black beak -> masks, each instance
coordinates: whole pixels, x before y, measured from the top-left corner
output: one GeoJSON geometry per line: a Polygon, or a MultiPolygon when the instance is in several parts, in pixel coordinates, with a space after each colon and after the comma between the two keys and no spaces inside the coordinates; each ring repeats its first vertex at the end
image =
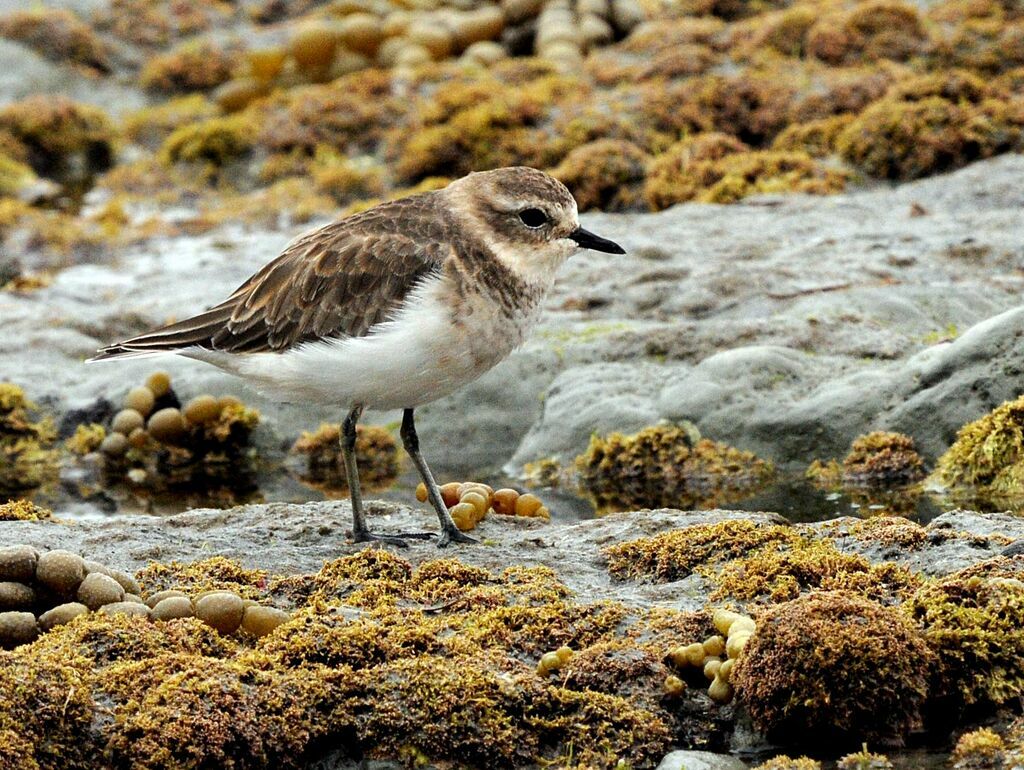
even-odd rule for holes
{"type": "Polygon", "coordinates": [[[620,246],[614,242],[596,235],[578,226],[576,230],[569,234],[569,238],[573,240],[581,247],[597,251],[614,254],[624,254],[625,250],[620,246]]]}

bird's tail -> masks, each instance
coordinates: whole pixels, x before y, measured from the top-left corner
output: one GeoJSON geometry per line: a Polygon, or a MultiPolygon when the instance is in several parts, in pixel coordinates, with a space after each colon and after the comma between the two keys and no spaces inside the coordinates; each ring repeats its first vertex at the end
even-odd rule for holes
{"type": "Polygon", "coordinates": [[[212,338],[231,317],[232,307],[225,304],[195,316],[102,348],[87,362],[94,362],[117,359],[145,357],[180,352],[189,348],[201,348],[212,349],[212,338]]]}

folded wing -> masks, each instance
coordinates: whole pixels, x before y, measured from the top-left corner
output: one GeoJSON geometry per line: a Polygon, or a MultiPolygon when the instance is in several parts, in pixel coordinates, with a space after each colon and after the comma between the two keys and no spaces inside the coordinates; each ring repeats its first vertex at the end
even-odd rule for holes
{"type": "Polygon", "coordinates": [[[296,239],[285,251],[242,284],[227,300],[200,314],[104,348],[91,361],[200,348],[233,353],[278,352],[306,342],[324,339],[362,336],[394,314],[408,295],[424,278],[438,271],[451,248],[449,224],[429,194],[399,200],[326,226],[296,239]]]}

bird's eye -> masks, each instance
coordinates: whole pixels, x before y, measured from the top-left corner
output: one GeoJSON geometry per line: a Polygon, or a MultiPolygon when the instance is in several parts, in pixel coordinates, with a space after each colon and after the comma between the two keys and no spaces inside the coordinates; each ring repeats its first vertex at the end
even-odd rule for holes
{"type": "Polygon", "coordinates": [[[519,212],[519,218],[526,226],[534,229],[539,228],[548,222],[548,218],[546,213],[540,209],[536,208],[528,208],[519,212]]]}

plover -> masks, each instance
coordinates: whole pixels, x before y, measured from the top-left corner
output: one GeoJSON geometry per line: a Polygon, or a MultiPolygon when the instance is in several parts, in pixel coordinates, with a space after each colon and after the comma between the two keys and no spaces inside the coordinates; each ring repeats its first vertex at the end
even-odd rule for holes
{"type": "Polygon", "coordinates": [[[414,409],[456,391],[496,365],[525,339],[563,262],[582,248],[622,255],[623,248],[580,227],[576,202],[565,186],[543,172],[525,166],[469,174],[442,189],[384,203],[301,236],[221,303],[197,315],[101,349],[92,361],[171,353],[210,363],[285,401],[330,404],[349,409],[343,423],[341,446],[350,493],[355,541],[381,540],[403,546],[402,537],[425,537],[426,532],[396,537],[370,533],[365,521],[354,451],[357,422],[364,409],[403,409],[400,436],[425,485],[441,526],[439,544],[474,541],[456,528],[420,449],[414,421],[414,409]]]}

